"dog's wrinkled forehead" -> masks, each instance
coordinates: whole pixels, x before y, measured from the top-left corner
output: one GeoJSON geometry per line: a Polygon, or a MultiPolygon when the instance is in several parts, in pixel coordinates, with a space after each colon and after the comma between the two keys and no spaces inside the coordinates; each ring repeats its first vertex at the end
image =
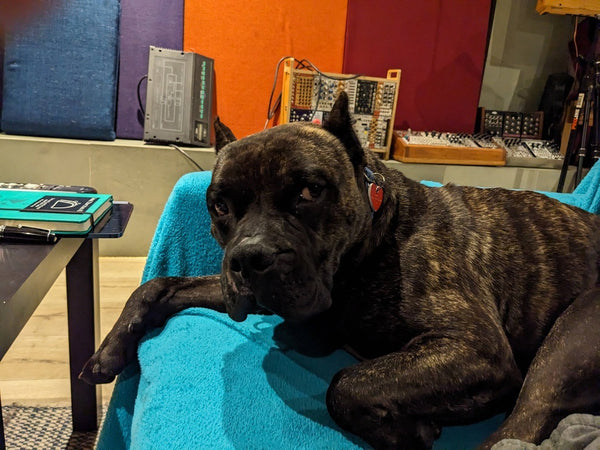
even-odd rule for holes
{"type": "Polygon", "coordinates": [[[266,182],[285,182],[287,178],[297,173],[313,171],[325,177],[337,179],[346,177],[352,173],[352,164],[341,142],[329,132],[318,126],[306,123],[292,123],[278,126],[255,134],[229,144],[219,151],[213,175],[213,183],[234,181],[238,184],[245,181],[253,186],[259,186],[266,182]]]}

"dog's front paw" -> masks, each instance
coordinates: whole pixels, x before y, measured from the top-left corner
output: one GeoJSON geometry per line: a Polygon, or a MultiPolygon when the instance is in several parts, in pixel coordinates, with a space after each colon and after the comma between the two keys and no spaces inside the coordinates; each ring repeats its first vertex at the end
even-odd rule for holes
{"type": "Polygon", "coordinates": [[[116,376],[116,371],[102,363],[102,357],[98,355],[99,351],[87,361],[79,375],[79,379],[83,380],[89,384],[103,384],[112,382],[116,376]]]}
{"type": "Polygon", "coordinates": [[[107,339],[99,349],[85,364],[79,376],[80,379],[90,384],[102,384],[112,382],[115,378],[135,356],[136,348],[135,342],[130,345],[126,342],[120,341],[113,345],[110,339],[107,339]]]}

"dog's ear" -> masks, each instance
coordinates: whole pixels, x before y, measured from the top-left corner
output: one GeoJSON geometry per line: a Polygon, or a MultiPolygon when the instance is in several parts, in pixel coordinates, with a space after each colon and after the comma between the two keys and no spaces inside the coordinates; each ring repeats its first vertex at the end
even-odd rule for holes
{"type": "Polygon", "coordinates": [[[341,91],[337,98],[327,119],[323,122],[323,127],[328,131],[334,135],[344,144],[354,166],[364,163],[365,159],[364,151],[356,134],[353,128],[348,106],[348,96],[346,92],[341,91]]]}
{"type": "Polygon", "coordinates": [[[214,119],[215,141],[215,148],[217,153],[225,146],[230,143],[236,141],[236,138],[231,130],[225,125],[221,122],[218,116],[214,119]]]}

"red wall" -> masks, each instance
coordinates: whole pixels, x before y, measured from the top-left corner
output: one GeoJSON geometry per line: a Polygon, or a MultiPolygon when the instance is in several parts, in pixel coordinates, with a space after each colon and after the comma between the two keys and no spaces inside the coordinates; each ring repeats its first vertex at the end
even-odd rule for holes
{"type": "Polygon", "coordinates": [[[402,69],[395,129],[431,130],[457,132],[473,132],[483,72],[491,0],[456,0],[452,1],[434,0],[348,0],[347,25],[343,69],[344,73],[357,73],[374,76],[385,77],[388,69],[402,69]]]}

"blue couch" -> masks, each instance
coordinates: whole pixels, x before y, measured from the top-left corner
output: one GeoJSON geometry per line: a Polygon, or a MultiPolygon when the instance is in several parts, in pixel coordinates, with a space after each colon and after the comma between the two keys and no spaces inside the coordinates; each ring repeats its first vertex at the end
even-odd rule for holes
{"type": "MultiPolygon", "coordinates": [[[[294,350],[285,339],[279,337],[284,329],[281,319],[275,316],[250,316],[244,323],[233,323],[226,315],[201,309],[189,309],[170,319],[164,328],[151,332],[143,341],[138,350],[139,364],[130,365],[118,379],[98,442],[98,449],[141,448],[336,448],[365,448],[366,444],[359,439],[340,430],[328,415],[325,404],[326,389],[335,371],[356,361],[342,349],[323,357],[306,356],[294,350]]],[[[149,254],[143,277],[144,281],[154,277],[174,275],[187,276],[219,273],[222,252],[209,233],[210,220],[205,205],[205,191],[210,181],[210,172],[185,174],[176,185],[161,217],[149,254]]],[[[503,417],[498,417],[466,427],[446,427],[434,449],[472,449],[501,424],[503,417]]],[[[600,207],[599,184],[600,166],[596,165],[573,194],[546,193],[560,200],[597,213],[600,207]]]]}

